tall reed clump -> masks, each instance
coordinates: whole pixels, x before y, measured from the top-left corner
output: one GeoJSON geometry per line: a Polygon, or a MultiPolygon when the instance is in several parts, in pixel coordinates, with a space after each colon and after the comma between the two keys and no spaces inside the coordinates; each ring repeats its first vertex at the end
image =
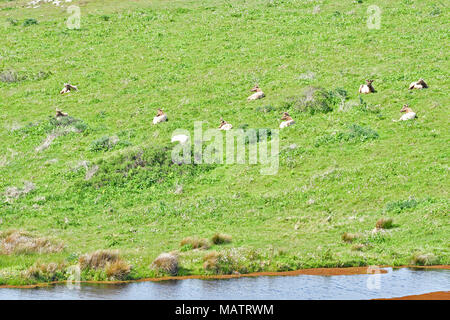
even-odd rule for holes
{"type": "Polygon", "coordinates": [[[231,236],[226,234],[217,233],[213,235],[211,239],[212,243],[213,243],[217,245],[229,243],[232,241],[232,237],[231,236]]]}
{"type": "Polygon", "coordinates": [[[393,227],[393,219],[391,218],[380,218],[376,223],[376,229],[389,229],[393,227]]]}
{"type": "Polygon", "coordinates": [[[360,238],[360,235],[358,234],[345,232],[341,237],[344,242],[346,242],[350,243],[359,238],[360,238]]]}
{"type": "Polygon", "coordinates": [[[98,250],[90,254],[86,254],[80,257],[78,261],[81,270],[99,270],[104,271],[108,278],[116,280],[126,280],[131,270],[131,266],[124,260],[119,255],[118,251],[114,250],[98,250]]]}
{"type": "Polygon", "coordinates": [[[37,262],[32,266],[22,273],[23,277],[26,279],[38,282],[46,282],[57,281],[66,279],[66,270],[65,272],[66,265],[63,263],[41,263],[37,262]]]}
{"type": "Polygon", "coordinates": [[[438,264],[439,260],[434,254],[430,253],[417,253],[413,254],[411,262],[412,264],[417,265],[425,266],[438,264]]]}
{"type": "Polygon", "coordinates": [[[22,231],[12,230],[0,232],[0,254],[9,255],[13,254],[48,253],[54,253],[62,251],[65,245],[62,242],[56,243],[47,238],[43,237],[38,237],[34,236],[29,233],[22,231]]]}
{"type": "Polygon", "coordinates": [[[181,246],[185,248],[194,249],[201,249],[205,250],[209,248],[210,246],[208,239],[203,238],[189,237],[185,237],[180,243],[181,246]]]}
{"type": "Polygon", "coordinates": [[[158,272],[172,275],[176,275],[178,272],[179,268],[178,255],[174,253],[162,253],[154,260],[151,266],[152,268],[158,272]]]}

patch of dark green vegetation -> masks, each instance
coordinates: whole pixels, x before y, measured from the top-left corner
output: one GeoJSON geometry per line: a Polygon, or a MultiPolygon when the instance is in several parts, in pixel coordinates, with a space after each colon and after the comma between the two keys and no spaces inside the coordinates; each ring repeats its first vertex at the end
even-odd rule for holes
{"type": "Polygon", "coordinates": [[[12,83],[24,81],[35,81],[44,80],[50,77],[52,74],[49,70],[49,72],[42,71],[34,72],[21,72],[19,73],[14,70],[3,70],[0,74],[0,81],[6,83],[12,83]]]}
{"type": "Polygon", "coordinates": [[[118,137],[114,136],[110,137],[108,136],[104,136],[100,138],[95,140],[91,143],[90,150],[94,152],[107,151],[114,149],[117,149],[121,147],[126,147],[131,145],[130,141],[124,140],[120,140],[118,137]]]}
{"type": "Polygon", "coordinates": [[[333,111],[334,108],[347,99],[347,92],[343,89],[339,88],[332,90],[326,90],[322,88],[311,87],[307,87],[304,92],[303,95],[290,97],[283,103],[283,109],[286,110],[294,109],[295,110],[313,115],[319,113],[327,113],[333,111]]]}
{"type": "Polygon", "coordinates": [[[23,23],[23,27],[24,25],[25,27],[38,24],[38,21],[36,19],[32,18],[30,18],[26,19],[23,23]]]}
{"type": "Polygon", "coordinates": [[[77,131],[81,132],[85,132],[88,128],[88,125],[83,121],[79,119],[69,116],[65,116],[67,117],[61,117],[57,118],[53,117],[49,117],[48,127],[47,130],[50,131],[57,128],[66,127],[70,127],[70,126],[74,127],[77,131]]]}
{"type": "Polygon", "coordinates": [[[339,132],[325,135],[321,136],[316,139],[315,146],[318,147],[325,144],[340,142],[348,142],[352,143],[361,142],[365,142],[371,140],[378,139],[379,135],[376,131],[368,127],[364,127],[359,125],[354,124],[349,127],[349,130],[346,132],[339,132]]]}
{"type": "Polygon", "coordinates": [[[363,112],[372,113],[377,115],[380,117],[384,118],[381,113],[381,109],[379,105],[373,105],[369,104],[365,101],[364,101],[362,97],[359,97],[359,103],[357,107],[357,109],[363,112]]]}
{"type": "MultiPolygon", "coordinates": [[[[95,187],[96,189],[109,186],[116,188],[118,187],[136,190],[142,190],[154,186],[160,189],[170,188],[182,179],[190,179],[203,172],[206,172],[214,168],[214,165],[204,164],[178,164],[173,162],[172,157],[172,148],[169,146],[161,146],[137,151],[125,152],[111,158],[99,160],[96,164],[100,167],[98,171],[89,182],[83,180],[79,182],[74,186],[75,190],[86,188],[85,190],[95,187]]],[[[76,175],[76,171],[68,174],[76,175]]],[[[193,148],[190,155],[193,156],[193,148]]]]}
{"type": "Polygon", "coordinates": [[[8,18],[7,21],[11,24],[9,25],[16,26],[19,24],[18,20],[12,18],[8,18]]]}
{"type": "Polygon", "coordinates": [[[257,112],[268,113],[272,112],[276,110],[276,108],[270,105],[265,105],[267,106],[257,107],[256,110],[257,112]]]}
{"type": "Polygon", "coordinates": [[[404,210],[415,208],[419,203],[418,201],[413,198],[409,199],[396,201],[387,203],[386,207],[386,211],[390,212],[399,213],[403,211],[404,210]]]}

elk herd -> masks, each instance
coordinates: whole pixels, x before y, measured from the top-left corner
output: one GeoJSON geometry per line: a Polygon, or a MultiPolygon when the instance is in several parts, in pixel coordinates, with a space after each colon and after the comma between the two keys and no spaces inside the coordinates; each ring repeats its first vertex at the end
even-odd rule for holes
{"type": "MultiPolygon", "coordinates": [[[[417,118],[416,113],[410,108],[408,104],[405,104],[400,111],[400,112],[404,113],[399,120],[393,120],[394,122],[411,120],[417,118]]],[[[358,93],[363,94],[377,93],[373,85],[374,80],[366,80],[365,84],[360,85],[358,93]]],[[[264,98],[266,96],[257,83],[250,91],[253,92],[247,99],[248,101],[252,101],[264,98]]],[[[289,114],[288,112],[283,112],[281,119],[282,121],[278,127],[281,129],[288,127],[296,123],[289,114]]],[[[153,124],[156,125],[160,123],[168,121],[168,117],[163,110],[159,108],[156,115],[153,119],[153,124]]],[[[427,84],[422,78],[417,81],[410,83],[409,90],[429,88],[427,84]]],[[[63,88],[59,94],[63,94],[78,90],[77,86],[72,85],[69,83],[65,83],[63,88]]],[[[222,118],[220,120],[219,130],[230,130],[234,127],[222,118]]],[[[182,142],[186,142],[186,136],[182,135],[172,137],[172,142],[177,141],[182,142]]],[[[68,114],[56,108],[56,118],[58,119],[62,117],[68,116],[68,114]]]]}

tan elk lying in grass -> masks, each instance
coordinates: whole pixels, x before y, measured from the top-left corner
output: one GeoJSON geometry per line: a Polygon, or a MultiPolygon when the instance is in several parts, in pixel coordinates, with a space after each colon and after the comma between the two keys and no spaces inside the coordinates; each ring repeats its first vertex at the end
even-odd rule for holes
{"type": "Polygon", "coordinates": [[[416,114],[406,103],[399,112],[404,112],[405,114],[401,116],[402,117],[398,120],[392,120],[395,122],[400,121],[404,121],[411,120],[417,118],[416,114]]]}
{"type": "Polygon", "coordinates": [[[282,118],[280,119],[285,121],[281,122],[279,127],[281,128],[285,128],[294,124],[295,124],[295,122],[292,118],[288,113],[289,112],[284,112],[282,118]]]}
{"type": "Polygon", "coordinates": [[[77,91],[78,89],[77,87],[72,85],[68,83],[65,83],[63,88],[60,92],[60,94],[64,94],[69,92],[73,90],[73,91],[77,91]]]}
{"type": "Polygon", "coordinates": [[[265,97],[265,95],[259,87],[258,85],[255,85],[250,91],[255,93],[248,97],[247,100],[250,101],[256,100],[265,97]]]}
{"type": "Polygon", "coordinates": [[[221,118],[221,123],[219,127],[219,130],[228,130],[232,129],[233,126],[221,118]]]}
{"type": "Polygon", "coordinates": [[[366,80],[366,84],[362,84],[359,89],[359,93],[365,94],[374,93],[375,91],[374,86],[373,88],[372,84],[374,80],[366,80]]]}
{"type": "Polygon", "coordinates": [[[428,88],[428,86],[425,82],[424,79],[420,78],[417,82],[412,82],[409,87],[409,90],[418,89],[428,88]]]}
{"type": "Polygon", "coordinates": [[[163,109],[158,109],[157,114],[153,119],[153,124],[157,124],[168,120],[167,115],[161,110],[163,109]]]}

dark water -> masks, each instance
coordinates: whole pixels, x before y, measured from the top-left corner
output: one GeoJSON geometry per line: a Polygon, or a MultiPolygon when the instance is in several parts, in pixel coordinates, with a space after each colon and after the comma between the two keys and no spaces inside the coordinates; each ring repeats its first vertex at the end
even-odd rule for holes
{"type": "Polygon", "coordinates": [[[372,275],[322,276],[301,275],[295,276],[273,276],[249,277],[221,280],[205,280],[193,279],[109,285],[98,285],[84,284],[79,288],[70,288],[64,284],[45,288],[27,289],[0,289],[0,299],[145,299],[206,299],[210,300],[257,299],[365,299],[398,297],[440,291],[450,291],[450,270],[410,269],[405,268],[394,270],[390,268],[385,268],[389,273],[372,275]]]}

